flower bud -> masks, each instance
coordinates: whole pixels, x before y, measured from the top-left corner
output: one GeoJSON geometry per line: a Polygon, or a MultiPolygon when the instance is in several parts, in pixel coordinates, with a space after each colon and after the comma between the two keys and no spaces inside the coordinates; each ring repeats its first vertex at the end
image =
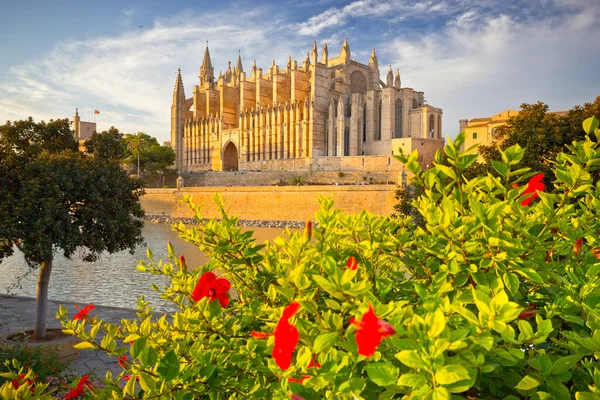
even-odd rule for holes
{"type": "Polygon", "coordinates": [[[600,260],[600,248],[596,248],[592,249],[592,251],[593,255],[597,258],[596,259],[600,260]]]}
{"type": "Polygon", "coordinates": [[[308,240],[310,240],[312,236],[312,223],[309,219],[306,223],[304,231],[304,237],[308,240]]]}
{"type": "Polygon", "coordinates": [[[174,249],[170,241],[169,241],[167,245],[168,251],[169,254],[173,254],[174,253],[174,249]]]}
{"type": "Polygon", "coordinates": [[[356,270],[358,266],[358,263],[355,257],[354,256],[350,256],[347,262],[347,268],[351,270],[356,270]]]}
{"type": "Polygon", "coordinates": [[[187,264],[185,259],[183,255],[181,255],[180,258],[180,267],[182,271],[187,272],[187,264]]]}
{"type": "Polygon", "coordinates": [[[578,238],[575,242],[573,249],[574,252],[576,256],[580,256],[579,255],[581,252],[583,243],[583,239],[582,238],[578,238]]]}

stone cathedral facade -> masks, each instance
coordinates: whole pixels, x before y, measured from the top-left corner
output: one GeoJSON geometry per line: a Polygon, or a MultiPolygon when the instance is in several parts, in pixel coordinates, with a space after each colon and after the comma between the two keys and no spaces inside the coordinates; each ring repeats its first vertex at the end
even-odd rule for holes
{"type": "Polygon", "coordinates": [[[233,69],[230,62],[226,72],[216,78],[207,44],[200,72],[200,83],[193,86],[191,97],[186,97],[180,71],[177,76],[173,96],[171,119],[171,145],[176,153],[178,171],[220,170],[364,170],[366,164],[372,170],[402,168],[391,156],[401,148],[406,153],[419,149],[419,161],[424,167],[431,164],[435,151],[443,147],[442,124],[442,110],[424,103],[424,93],[402,86],[399,71],[394,74],[390,66],[385,81],[381,79],[377,56],[373,50],[367,65],[351,59],[350,47],[345,39],[338,57],[329,57],[327,45],[322,48],[320,59],[315,41],[312,51],[301,64],[288,58],[287,65],[281,68],[273,62],[270,68],[263,70],[254,63],[248,72],[244,71],[240,55],[233,69]]]}

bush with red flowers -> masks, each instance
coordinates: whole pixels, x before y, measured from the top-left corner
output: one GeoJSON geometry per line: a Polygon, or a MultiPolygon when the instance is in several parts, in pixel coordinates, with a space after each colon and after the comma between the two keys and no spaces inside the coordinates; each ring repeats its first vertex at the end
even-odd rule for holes
{"type": "MultiPolygon", "coordinates": [[[[468,180],[462,173],[478,156],[460,153],[463,135],[444,148],[449,166],[443,164],[439,153],[432,168],[422,172],[415,154],[398,156],[426,190],[413,202],[425,221],[424,227],[413,225],[411,218],[387,218],[363,212],[352,216],[335,209],[331,200],[323,199],[312,226],[303,232],[288,232],[271,243],[257,245],[251,233],[237,226],[238,219],[227,214],[220,198],[221,221],[212,220],[192,229],[174,225],[182,237],[210,256],[210,262],[193,270],[169,244],[169,261],[155,261],[150,250],[148,261],[139,263],[140,271],[169,276],[171,284],[158,290],[180,308],[178,312],[154,319],[151,306],[140,298],[138,319],[114,325],[93,318],[75,321],[63,307],[58,314],[66,330],[82,339],[79,348],[101,349],[123,361],[123,373],[105,378],[103,389],[83,390],[84,396],[110,398],[243,399],[461,399],[600,399],[600,184],[594,186],[592,175],[600,173],[600,149],[594,139],[575,143],[555,160],[553,188],[541,187],[538,172],[518,168],[525,151],[516,145],[503,151],[501,161],[492,164],[502,178],[487,175],[468,180]]],[[[597,120],[586,124],[586,132],[599,134],[597,120]]],[[[188,199],[200,222],[203,211],[188,199]]]]}

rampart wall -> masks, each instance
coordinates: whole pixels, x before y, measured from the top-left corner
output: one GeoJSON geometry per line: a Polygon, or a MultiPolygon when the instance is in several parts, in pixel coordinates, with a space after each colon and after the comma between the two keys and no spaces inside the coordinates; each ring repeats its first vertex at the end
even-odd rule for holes
{"type": "Polygon", "coordinates": [[[304,221],[313,217],[319,206],[317,199],[321,196],[332,196],[335,203],[335,207],[349,213],[360,213],[363,209],[375,214],[389,215],[393,212],[395,185],[367,185],[363,186],[310,186],[258,187],[219,187],[185,188],[180,191],[172,189],[147,189],[145,195],[141,198],[141,203],[147,215],[165,215],[175,218],[188,218],[194,215],[185,203],[181,202],[185,195],[192,195],[197,205],[203,204],[203,218],[218,217],[218,211],[213,199],[215,193],[219,193],[226,199],[226,207],[231,214],[245,220],[282,221],[304,221]]]}

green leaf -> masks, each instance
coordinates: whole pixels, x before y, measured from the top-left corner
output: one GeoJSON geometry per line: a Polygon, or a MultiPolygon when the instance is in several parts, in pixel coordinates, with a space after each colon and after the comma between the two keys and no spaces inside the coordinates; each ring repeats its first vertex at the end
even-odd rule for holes
{"type": "Polygon", "coordinates": [[[155,382],[153,377],[148,374],[141,372],[139,375],[140,380],[139,381],[140,385],[144,391],[144,392],[149,393],[153,392],[155,389],[155,382]]]}
{"type": "Polygon", "coordinates": [[[169,381],[178,376],[179,372],[180,365],[179,360],[173,350],[164,355],[160,361],[157,368],[157,373],[165,380],[169,381]]]}
{"type": "Polygon", "coordinates": [[[584,355],[572,355],[568,356],[562,357],[556,360],[555,361],[551,372],[555,375],[573,368],[577,363],[584,355]]]}
{"type": "Polygon", "coordinates": [[[544,282],[541,276],[534,270],[530,268],[524,268],[522,269],[516,270],[516,272],[526,277],[530,280],[536,283],[544,283],[544,282]]]}
{"type": "Polygon", "coordinates": [[[447,166],[440,164],[438,164],[434,163],[435,167],[439,170],[445,175],[452,179],[456,179],[456,174],[453,169],[447,166]]]}
{"type": "Polygon", "coordinates": [[[73,348],[83,350],[88,349],[95,350],[96,348],[97,347],[93,344],[89,342],[85,341],[86,342],[81,342],[73,346],[73,348]]]}
{"type": "Polygon", "coordinates": [[[141,353],[139,357],[140,362],[143,367],[153,367],[156,363],[158,360],[158,354],[154,348],[150,346],[147,346],[141,353]]]}
{"type": "Polygon", "coordinates": [[[586,133],[589,134],[593,133],[599,126],[600,125],[600,121],[593,116],[591,117],[586,119],[583,123],[583,128],[586,133]]]}
{"type": "Polygon", "coordinates": [[[426,378],[423,375],[415,373],[407,373],[401,375],[397,383],[398,386],[419,387],[426,385],[428,382],[426,378]]]}
{"type": "Polygon", "coordinates": [[[575,399],[578,400],[600,400],[600,396],[596,394],[589,392],[577,392],[575,395],[575,399]]]}
{"type": "Polygon", "coordinates": [[[430,327],[428,332],[428,336],[434,338],[440,335],[444,329],[446,324],[446,319],[444,314],[440,307],[432,314],[430,313],[427,317],[428,321],[427,321],[430,327]]]}
{"type": "Polygon", "coordinates": [[[136,375],[131,375],[130,379],[128,380],[123,389],[123,395],[127,394],[132,397],[133,397],[135,391],[136,379],[136,375]]]}
{"type": "Polygon", "coordinates": [[[396,384],[398,377],[399,373],[399,369],[391,364],[387,363],[376,363],[374,364],[368,364],[365,368],[369,377],[373,382],[379,386],[387,386],[396,384]]]}
{"type": "Polygon", "coordinates": [[[536,374],[530,374],[526,376],[516,385],[518,386],[514,387],[519,390],[524,390],[526,391],[534,389],[540,385],[543,381],[542,377],[536,374]]]}
{"type": "Polygon", "coordinates": [[[314,349],[316,353],[326,352],[330,349],[335,342],[338,337],[338,332],[330,332],[332,333],[327,333],[319,335],[316,339],[314,345],[314,349]]]}
{"type": "Polygon", "coordinates": [[[501,176],[506,177],[508,173],[509,169],[508,170],[508,165],[502,162],[494,160],[491,161],[492,166],[501,176]]]}
{"type": "Polygon", "coordinates": [[[435,372],[435,377],[437,382],[444,385],[452,384],[459,381],[464,380],[470,379],[468,372],[463,366],[456,364],[451,364],[443,367],[435,372]]]}
{"type": "Polygon", "coordinates": [[[452,397],[451,396],[450,392],[445,388],[440,386],[440,387],[435,388],[432,393],[431,399],[434,400],[448,400],[452,397]]]}
{"type": "Polygon", "coordinates": [[[423,362],[418,354],[416,350],[403,350],[395,355],[396,358],[408,367],[418,369],[423,368],[427,365],[423,362]]]}
{"type": "Polygon", "coordinates": [[[519,146],[521,145],[516,144],[504,150],[501,154],[503,162],[509,165],[514,165],[520,162],[524,156],[525,150],[519,146]]]}
{"type": "Polygon", "coordinates": [[[511,295],[515,296],[518,291],[520,284],[519,279],[515,273],[509,272],[510,273],[505,273],[503,276],[503,281],[511,295]]]}

